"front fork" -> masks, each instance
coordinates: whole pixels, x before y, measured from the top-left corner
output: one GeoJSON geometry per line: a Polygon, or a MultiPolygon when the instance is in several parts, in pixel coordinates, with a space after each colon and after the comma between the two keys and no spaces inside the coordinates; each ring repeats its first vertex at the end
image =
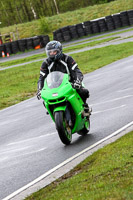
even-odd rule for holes
{"type": "Polygon", "coordinates": [[[72,118],[70,111],[67,105],[65,112],[65,114],[66,120],[70,128],[72,128],[73,127],[72,118]]]}

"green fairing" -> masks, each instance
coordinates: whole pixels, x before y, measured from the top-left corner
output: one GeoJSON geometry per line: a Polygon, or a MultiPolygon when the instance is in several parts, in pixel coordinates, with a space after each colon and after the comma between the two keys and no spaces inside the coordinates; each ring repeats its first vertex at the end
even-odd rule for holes
{"type": "MultiPolygon", "coordinates": [[[[75,116],[75,122],[73,127],[71,131],[72,134],[81,130],[85,127],[86,127],[86,117],[83,118],[82,115],[83,110],[84,110],[83,106],[83,102],[81,98],[74,88],[72,86],[70,82],[69,81],[69,76],[68,74],[64,74],[60,72],[53,72],[48,75],[47,79],[45,79],[44,86],[42,90],[41,95],[42,99],[44,100],[45,106],[53,121],[55,122],[55,120],[54,113],[57,112],[63,111],[64,114],[65,112],[69,101],[75,116]],[[57,84],[59,81],[59,85],[56,86],[56,82],[57,84]],[[54,74],[58,75],[57,77],[55,76],[54,75],[54,74]],[[51,81],[52,79],[53,77],[53,82],[51,81]]],[[[88,125],[89,127],[89,122],[88,125]]]]}

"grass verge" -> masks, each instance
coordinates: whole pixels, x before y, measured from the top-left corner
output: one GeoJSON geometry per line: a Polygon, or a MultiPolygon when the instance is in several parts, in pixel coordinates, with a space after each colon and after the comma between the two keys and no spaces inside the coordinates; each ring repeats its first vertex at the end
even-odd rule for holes
{"type": "Polygon", "coordinates": [[[113,37],[109,38],[96,41],[88,42],[87,42],[84,44],[78,44],[74,46],[70,47],[72,46],[65,48],[67,49],[64,49],[65,54],[66,53],[72,51],[81,49],[86,47],[90,47],[104,43],[112,41],[116,39],[119,39],[121,37],[113,37]]]}
{"type": "Polygon", "coordinates": [[[3,63],[0,63],[0,68],[6,67],[18,64],[20,64],[31,61],[44,58],[45,56],[46,58],[46,54],[45,53],[42,53],[35,55],[24,58],[13,60],[11,61],[7,61],[3,63]]]}
{"type": "Polygon", "coordinates": [[[113,143],[108,145],[94,153],[90,156],[68,173],[51,184],[28,197],[26,200],[84,200],[88,199],[93,200],[106,200],[104,199],[113,200],[131,200],[133,196],[133,153],[132,149],[133,139],[133,131],[132,131],[113,143]]]}
{"type": "MultiPolygon", "coordinates": [[[[2,109],[15,104],[29,98],[34,96],[36,92],[37,88],[37,81],[39,77],[40,66],[42,62],[41,61],[39,62],[33,63],[16,68],[12,68],[7,70],[0,71],[0,109],[2,109]]],[[[133,55],[133,42],[129,42],[127,43],[116,45],[112,45],[98,49],[94,49],[80,53],[73,54],[72,56],[76,61],[78,63],[79,67],[84,74],[87,73],[91,72],[97,69],[113,62],[120,59],[133,55]]]]}

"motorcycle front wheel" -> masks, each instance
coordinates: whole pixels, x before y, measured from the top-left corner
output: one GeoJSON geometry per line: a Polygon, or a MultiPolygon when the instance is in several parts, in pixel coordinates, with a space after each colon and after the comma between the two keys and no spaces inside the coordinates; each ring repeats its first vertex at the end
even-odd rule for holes
{"type": "Polygon", "coordinates": [[[69,145],[71,143],[72,137],[72,132],[70,127],[69,127],[65,117],[65,113],[62,111],[57,111],[59,112],[55,112],[55,120],[56,128],[58,132],[58,134],[63,144],[64,143],[65,145],[69,145]]]}

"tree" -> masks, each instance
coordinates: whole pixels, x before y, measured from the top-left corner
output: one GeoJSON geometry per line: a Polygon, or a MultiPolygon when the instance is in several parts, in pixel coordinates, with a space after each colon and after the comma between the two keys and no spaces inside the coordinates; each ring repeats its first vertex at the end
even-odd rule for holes
{"type": "Polygon", "coordinates": [[[62,12],[71,11],[83,7],[96,4],[108,2],[113,1],[113,0],[67,0],[62,0],[64,1],[58,0],[12,0],[0,0],[0,19],[2,22],[1,27],[5,26],[14,25],[12,24],[22,23],[37,19],[44,16],[51,16],[59,13],[59,10],[62,14],[62,12]]]}

